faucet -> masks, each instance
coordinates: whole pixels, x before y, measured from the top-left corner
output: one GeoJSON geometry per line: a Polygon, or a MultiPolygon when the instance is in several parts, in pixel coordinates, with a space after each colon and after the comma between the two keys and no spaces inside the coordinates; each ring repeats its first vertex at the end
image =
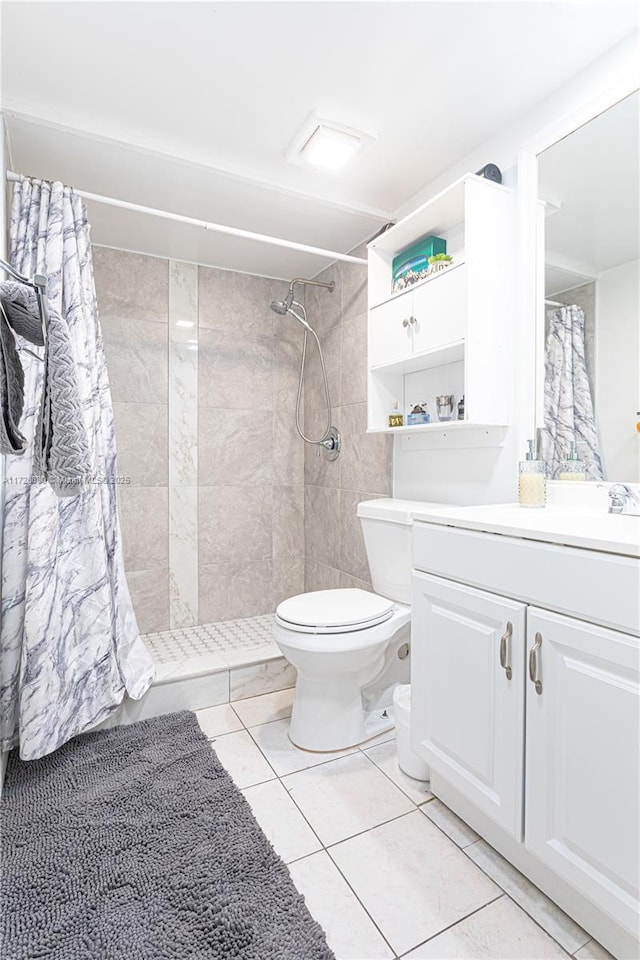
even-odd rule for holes
{"type": "Polygon", "coordinates": [[[625,514],[635,516],[640,516],[640,499],[636,493],[627,485],[622,483],[616,483],[611,486],[608,492],[610,498],[609,513],[614,514],[625,514]]]}

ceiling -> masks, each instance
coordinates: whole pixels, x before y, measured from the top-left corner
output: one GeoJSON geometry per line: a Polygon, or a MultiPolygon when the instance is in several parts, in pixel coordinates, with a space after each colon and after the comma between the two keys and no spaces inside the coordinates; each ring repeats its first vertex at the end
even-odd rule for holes
{"type": "MultiPolygon", "coordinates": [[[[7,119],[12,165],[22,172],[71,183],[78,188],[345,252],[371,234],[418,190],[569,80],[639,26],[635,2],[549,2],[545,0],[394,2],[111,2],[105,3],[2,3],[2,103],[7,119]],[[286,150],[311,112],[378,134],[341,177],[318,173],[286,162],[286,150]]],[[[320,270],[328,260],[161,223],[156,219],[94,204],[90,209],[94,241],[275,276],[320,270]]]]}
{"type": "Polygon", "coordinates": [[[545,219],[545,259],[547,263],[547,295],[568,289],[607,270],[640,257],[640,94],[635,93],[546,150],[539,158],[539,195],[559,207],[545,219]]]}

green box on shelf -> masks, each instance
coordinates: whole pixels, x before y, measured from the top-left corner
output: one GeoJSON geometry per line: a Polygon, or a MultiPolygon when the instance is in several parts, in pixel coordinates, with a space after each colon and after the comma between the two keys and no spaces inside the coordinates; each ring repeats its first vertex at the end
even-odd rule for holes
{"type": "Polygon", "coordinates": [[[421,272],[429,266],[428,258],[437,254],[446,254],[446,240],[435,236],[429,236],[421,239],[403,251],[394,258],[392,264],[392,278],[394,287],[400,279],[410,274],[421,272]]]}

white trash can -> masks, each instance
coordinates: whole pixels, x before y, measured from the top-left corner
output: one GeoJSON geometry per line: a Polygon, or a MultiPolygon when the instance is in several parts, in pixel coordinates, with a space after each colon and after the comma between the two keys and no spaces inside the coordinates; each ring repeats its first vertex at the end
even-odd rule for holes
{"type": "Polygon", "coordinates": [[[416,780],[427,781],[430,777],[430,771],[428,765],[412,750],[410,742],[410,706],[411,688],[409,684],[397,685],[393,695],[394,711],[397,733],[397,758],[400,769],[406,774],[416,780]]]}

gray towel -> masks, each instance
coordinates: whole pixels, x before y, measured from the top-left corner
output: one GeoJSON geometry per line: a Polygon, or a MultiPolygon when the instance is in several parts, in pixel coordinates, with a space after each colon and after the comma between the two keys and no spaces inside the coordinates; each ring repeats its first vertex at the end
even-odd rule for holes
{"type": "Polygon", "coordinates": [[[10,280],[0,282],[0,301],[5,310],[6,318],[16,334],[38,346],[44,345],[44,338],[41,319],[39,315],[38,302],[36,291],[22,283],[10,280]]]}
{"type": "Polygon", "coordinates": [[[19,429],[24,405],[24,373],[16,346],[14,335],[10,327],[0,298],[0,453],[5,454],[22,455],[27,445],[26,439],[19,429]]]}
{"type": "MultiPolygon", "coordinates": [[[[58,497],[74,496],[80,493],[91,472],[88,444],[84,425],[74,358],[67,324],[56,312],[49,310],[41,404],[34,442],[33,472],[51,485],[58,497]]],[[[16,346],[14,333],[36,345],[44,345],[44,339],[36,292],[18,281],[0,281],[0,451],[4,453],[23,454],[27,441],[18,428],[24,405],[24,374],[16,346]]]]}
{"type": "Polygon", "coordinates": [[[43,477],[52,487],[58,496],[65,497],[78,495],[91,475],[89,448],[85,431],[74,358],[67,324],[58,314],[50,309],[48,318],[42,403],[35,441],[34,460],[34,473],[43,477]]]}

